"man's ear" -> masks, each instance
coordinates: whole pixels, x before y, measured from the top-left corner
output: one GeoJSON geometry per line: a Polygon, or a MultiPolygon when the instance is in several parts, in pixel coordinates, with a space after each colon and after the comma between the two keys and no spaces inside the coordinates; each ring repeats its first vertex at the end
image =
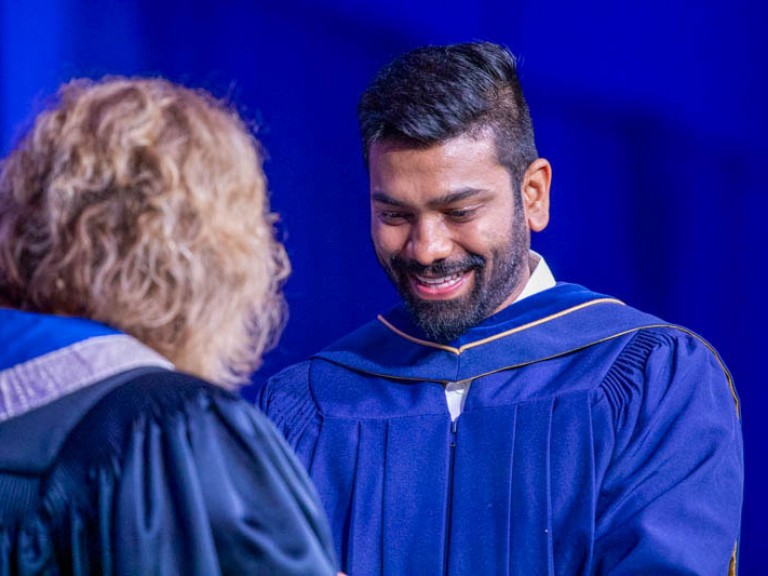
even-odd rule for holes
{"type": "Polygon", "coordinates": [[[547,225],[549,221],[549,194],[552,175],[552,169],[550,164],[545,158],[538,158],[529,165],[523,177],[521,189],[526,220],[529,229],[536,232],[542,231],[547,225]]]}

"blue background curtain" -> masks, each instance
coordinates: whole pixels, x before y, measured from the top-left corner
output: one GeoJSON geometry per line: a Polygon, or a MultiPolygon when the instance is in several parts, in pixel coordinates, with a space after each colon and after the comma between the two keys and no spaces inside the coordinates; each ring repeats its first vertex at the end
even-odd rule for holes
{"type": "Polygon", "coordinates": [[[520,57],[522,78],[534,119],[540,153],[554,164],[551,225],[533,239],[533,247],[545,255],[558,279],[584,284],[699,332],[719,349],[734,375],[742,399],[747,473],[742,548],[742,574],[765,574],[764,544],[768,535],[768,391],[759,366],[767,351],[768,308],[765,304],[768,195],[766,75],[768,71],[768,19],[761,0],[652,0],[636,3],[601,0],[482,0],[454,3],[443,0],[368,2],[353,0],[220,1],[0,0],[0,147],[5,154],[30,118],[62,81],[78,76],[161,75],[231,100],[246,117],[260,125],[259,135],[269,154],[266,164],[274,209],[281,214],[280,228],[295,270],[286,288],[292,315],[280,347],[271,353],[255,381],[317,350],[395,302],[396,297],[375,262],[368,235],[367,175],[361,159],[355,115],[356,100],[375,71],[398,53],[421,44],[487,39],[506,44],[520,57]]]}

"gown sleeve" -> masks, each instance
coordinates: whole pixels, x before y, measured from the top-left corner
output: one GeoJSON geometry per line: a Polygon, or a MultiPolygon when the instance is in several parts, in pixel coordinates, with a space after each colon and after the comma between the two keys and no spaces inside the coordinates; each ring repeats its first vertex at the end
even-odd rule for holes
{"type": "MultiPolygon", "coordinates": [[[[171,375],[181,382],[145,382],[137,386],[122,387],[98,407],[69,443],[73,446],[96,445],[92,459],[103,462],[105,453],[121,454],[112,466],[93,466],[85,481],[95,485],[98,530],[90,530],[90,549],[94,549],[95,532],[100,532],[102,569],[105,573],[155,575],[216,575],[220,574],[309,575],[337,574],[330,531],[312,484],[286,444],[264,416],[241,399],[182,375],[171,375]]],[[[75,548],[82,537],[71,537],[70,549],[75,548]]]]}
{"type": "Polygon", "coordinates": [[[256,400],[257,407],[266,414],[306,467],[310,465],[316,442],[319,436],[323,418],[310,390],[310,380],[311,362],[307,361],[287,367],[270,379],[260,390],[256,400]]]}
{"type": "Polygon", "coordinates": [[[646,574],[677,574],[718,575],[735,574],[743,487],[742,443],[737,399],[729,373],[711,348],[693,335],[658,330],[640,332],[603,385],[606,402],[610,407],[597,431],[611,451],[598,502],[594,557],[596,561],[595,573],[615,575],[646,574]]]}

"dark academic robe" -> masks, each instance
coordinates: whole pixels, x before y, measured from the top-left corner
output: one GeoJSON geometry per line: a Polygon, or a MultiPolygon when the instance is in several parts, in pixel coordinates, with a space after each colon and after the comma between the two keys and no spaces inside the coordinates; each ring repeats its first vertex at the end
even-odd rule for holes
{"type": "Polygon", "coordinates": [[[427,341],[399,307],[303,363],[286,369],[264,386],[259,401],[306,465],[328,512],[342,568],[351,575],[586,574],[715,574],[723,576],[734,570],[742,499],[742,452],[738,401],[729,373],[711,346],[692,333],[575,285],[562,284],[509,306],[446,346],[427,341]],[[472,379],[462,414],[453,424],[446,405],[445,384],[472,379]]]}
{"type": "Polygon", "coordinates": [[[167,361],[132,338],[90,321],[0,310],[0,575],[247,575],[336,575],[330,532],[321,505],[305,473],[266,417],[238,397],[196,378],[174,371],[167,361]]]}

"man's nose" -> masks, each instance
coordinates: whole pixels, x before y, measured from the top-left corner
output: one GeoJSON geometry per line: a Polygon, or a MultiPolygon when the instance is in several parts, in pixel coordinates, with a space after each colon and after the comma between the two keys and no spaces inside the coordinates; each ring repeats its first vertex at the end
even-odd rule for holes
{"type": "Polygon", "coordinates": [[[447,258],[451,253],[453,246],[450,231],[443,222],[435,218],[420,218],[412,227],[408,241],[408,247],[409,257],[423,265],[429,265],[447,258]]]}

